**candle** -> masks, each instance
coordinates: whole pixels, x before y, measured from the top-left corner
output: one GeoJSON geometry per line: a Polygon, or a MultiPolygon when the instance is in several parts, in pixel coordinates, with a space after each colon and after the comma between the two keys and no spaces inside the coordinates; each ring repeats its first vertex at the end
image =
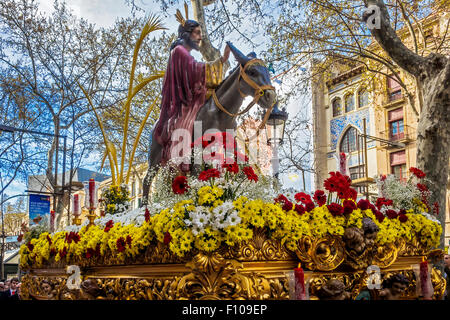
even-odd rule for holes
{"type": "Polygon", "coordinates": [[[94,179],[90,179],[89,182],[89,204],[91,209],[95,208],[95,202],[94,204],[95,196],[95,183],[94,179]]]}
{"type": "Polygon", "coordinates": [[[50,229],[53,233],[54,228],[55,212],[52,210],[51,209],[50,216],[50,229]]]}
{"type": "Polygon", "coordinates": [[[73,215],[75,216],[79,216],[80,214],[79,209],[80,211],[80,207],[79,196],[78,194],[74,194],[73,201],[73,215]]]}
{"type": "Polygon", "coordinates": [[[295,299],[298,300],[305,300],[306,298],[305,286],[304,277],[304,272],[302,268],[301,267],[301,263],[298,263],[298,268],[294,268],[295,284],[295,299]]]}
{"type": "Polygon", "coordinates": [[[429,298],[430,294],[430,292],[428,284],[429,280],[429,276],[428,263],[424,256],[423,258],[422,256],[422,261],[420,264],[420,271],[419,275],[420,279],[420,283],[422,295],[425,298],[429,298]]]}

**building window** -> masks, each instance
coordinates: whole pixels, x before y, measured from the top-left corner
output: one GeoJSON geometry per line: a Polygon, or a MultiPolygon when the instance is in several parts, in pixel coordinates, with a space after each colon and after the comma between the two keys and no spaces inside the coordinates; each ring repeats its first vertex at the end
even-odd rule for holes
{"type": "Polygon", "coordinates": [[[334,117],[338,116],[342,114],[342,106],[340,98],[335,98],[337,99],[333,100],[332,105],[333,113],[333,117],[334,117]]]}
{"type": "Polygon", "coordinates": [[[355,105],[354,104],[354,99],[353,94],[348,94],[345,98],[345,112],[349,112],[354,110],[355,105]]]}
{"type": "Polygon", "coordinates": [[[361,89],[358,94],[358,107],[361,108],[367,106],[369,102],[369,94],[367,90],[365,89],[361,89]]]}
{"type": "Polygon", "coordinates": [[[389,139],[392,141],[400,140],[404,138],[404,129],[403,112],[403,108],[399,108],[388,112],[389,130],[389,139]]]}
{"type": "Polygon", "coordinates": [[[407,175],[406,166],[406,155],[404,149],[403,151],[395,152],[390,154],[391,172],[393,174],[401,181],[406,181],[406,173],[407,175]]]}
{"type": "Polygon", "coordinates": [[[402,91],[401,86],[397,81],[390,77],[388,79],[388,91],[389,101],[393,101],[398,100],[402,98],[402,91]]]}
{"type": "Polygon", "coordinates": [[[358,137],[357,131],[354,127],[350,127],[345,133],[342,138],[340,145],[340,152],[350,153],[358,150],[358,146],[357,135],[358,137]]]}
{"type": "Polygon", "coordinates": [[[363,165],[358,166],[349,168],[349,172],[351,180],[355,180],[360,178],[364,178],[365,176],[365,166],[363,165]]]}
{"type": "Polygon", "coordinates": [[[133,182],[131,188],[131,196],[134,197],[135,195],[135,182],[133,182]]]}

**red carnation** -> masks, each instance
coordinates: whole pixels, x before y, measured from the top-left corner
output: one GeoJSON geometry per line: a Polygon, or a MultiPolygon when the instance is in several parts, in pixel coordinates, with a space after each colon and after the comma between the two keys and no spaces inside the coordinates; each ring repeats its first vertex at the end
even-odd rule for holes
{"type": "Polygon", "coordinates": [[[274,199],[275,203],[281,203],[282,205],[282,209],[286,211],[292,210],[293,206],[292,202],[289,201],[284,195],[280,194],[277,198],[274,199]]]}
{"type": "Polygon", "coordinates": [[[275,203],[290,201],[282,194],[281,194],[279,195],[278,196],[278,197],[274,199],[275,203]]]}
{"type": "Polygon", "coordinates": [[[327,205],[327,207],[330,213],[334,216],[342,216],[344,212],[344,208],[340,205],[336,203],[332,203],[329,205],[327,205]]]}
{"type": "Polygon", "coordinates": [[[370,202],[368,200],[362,199],[359,201],[358,202],[358,208],[360,208],[362,210],[367,210],[369,208],[370,202]]]}
{"type": "Polygon", "coordinates": [[[147,207],[145,210],[144,218],[145,216],[145,220],[147,223],[150,219],[150,213],[147,207]]]}
{"type": "Polygon", "coordinates": [[[348,215],[349,214],[353,212],[357,207],[355,203],[351,200],[344,200],[343,205],[344,210],[344,214],[348,215]]]}
{"type": "Polygon", "coordinates": [[[206,181],[210,179],[211,178],[219,178],[220,176],[220,171],[219,171],[216,169],[212,168],[212,169],[205,170],[200,173],[199,176],[199,180],[204,181],[206,181]]]}
{"type": "Polygon", "coordinates": [[[318,206],[321,206],[325,204],[327,198],[324,191],[322,190],[316,190],[314,194],[313,198],[316,202],[318,206]]]}
{"type": "Polygon", "coordinates": [[[283,210],[288,211],[292,210],[294,206],[292,202],[288,201],[286,202],[285,202],[282,208],[283,210]]]}
{"type": "Polygon", "coordinates": [[[106,224],[104,230],[104,232],[109,232],[109,230],[113,227],[114,223],[113,220],[109,220],[106,224]]]}
{"type": "Polygon", "coordinates": [[[349,198],[354,200],[355,202],[357,198],[357,192],[356,190],[352,188],[348,188],[347,190],[346,197],[348,200],[349,198]]]}
{"type": "Polygon", "coordinates": [[[246,175],[248,180],[252,180],[256,182],[258,181],[258,177],[255,173],[252,167],[248,166],[249,167],[245,167],[242,169],[245,174],[246,175]]]}
{"type": "Polygon", "coordinates": [[[398,218],[400,221],[401,222],[403,223],[407,221],[408,219],[408,217],[404,214],[400,214],[399,213],[398,218]]]}
{"type": "Polygon", "coordinates": [[[127,235],[126,240],[126,242],[131,249],[131,247],[132,239],[130,235],[127,235]]]}
{"type": "Polygon", "coordinates": [[[95,252],[95,250],[91,248],[88,248],[85,254],[85,257],[88,259],[94,256],[95,252]]]}
{"type": "Polygon", "coordinates": [[[67,248],[65,247],[61,250],[59,250],[59,254],[61,258],[65,257],[67,254],[67,248]]]}
{"type": "Polygon", "coordinates": [[[305,204],[306,211],[308,212],[312,211],[315,207],[314,203],[311,201],[307,202],[305,204]]]}
{"type": "Polygon", "coordinates": [[[123,252],[126,248],[125,245],[126,247],[125,239],[124,241],[123,237],[121,237],[117,239],[116,244],[117,248],[119,252],[123,252]]]}
{"type": "Polygon", "coordinates": [[[423,178],[427,175],[424,172],[417,168],[413,167],[412,167],[408,170],[412,173],[418,178],[421,179],[419,178],[423,178]]]}
{"type": "Polygon", "coordinates": [[[306,210],[304,206],[302,205],[295,204],[295,211],[300,215],[304,214],[306,210]]]}
{"type": "Polygon", "coordinates": [[[172,189],[175,194],[182,194],[186,193],[189,187],[187,183],[187,178],[184,176],[179,176],[175,178],[172,183],[172,189]]]}
{"type": "Polygon", "coordinates": [[[169,232],[166,232],[164,235],[164,240],[163,240],[165,245],[169,244],[171,242],[172,238],[172,237],[169,232]]]}
{"type": "Polygon", "coordinates": [[[66,234],[65,240],[69,245],[73,240],[76,243],[80,241],[80,237],[78,233],[74,232],[69,232],[71,233],[66,234]]]}
{"type": "Polygon", "coordinates": [[[440,206],[439,208],[439,203],[437,202],[436,201],[433,205],[433,210],[435,215],[438,216],[439,216],[440,206]]]}
{"type": "Polygon", "coordinates": [[[227,172],[231,172],[235,174],[237,174],[239,172],[239,168],[238,164],[234,162],[235,163],[226,163],[229,161],[227,161],[221,166],[226,169],[227,172]]]}
{"type": "Polygon", "coordinates": [[[336,192],[343,191],[347,190],[350,186],[351,182],[351,180],[348,176],[344,175],[343,175],[339,172],[330,172],[330,178],[329,178],[324,181],[324,185],[325,189],[331,192],[336,192]]]}
{"type": "Polygon", "coordinates": [[[385,217],[381,211],[377,210],[374,213],[377,219],[381,224],[385,218],[385,217]]]}
{"type": "Polygon", "coordinates": [[[419,183],[417,183],[417,187],[420,191],[422,193],[427,192],[429,191],[427,186],[423,184],[419,183]]]}
{"type": "Polygon", "coordinates": [[[396,211],[391,209],[389,209],[386,211],[386,215],[389,219],[393,219],[397,218],[398,215],[396,211]]]}
{"type": "Polygon", "coordinates": [[[383,205],[388,206],[389,206],[393,205],[393,201],[388,199],[386,199],[384,197],[378,198],[376,202],[376,207],[380,210],[383,205]]]}
{"type": "Polygon", "coordinates": [[[27,247],[30,252],[33,251],[34,247],[33,243],[32,245],[31,242],[28,242],[27,245],[27,247]]]}
{"type": "Polygon", "coordinates": [[[294,197],[297,202],[301,202],[304,203],[312,201],[311,196],[303,192],[301,192],[296,194],[295,195],[294,197]]]}

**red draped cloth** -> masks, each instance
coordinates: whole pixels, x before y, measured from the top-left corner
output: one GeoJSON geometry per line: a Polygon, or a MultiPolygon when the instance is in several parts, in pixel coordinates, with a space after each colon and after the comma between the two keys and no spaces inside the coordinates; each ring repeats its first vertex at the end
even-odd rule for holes
{"type": "Polygon", "coordinates": [[[171,157],[171,151],[172,147],[171,136],[174,130],[181,128],[188,130],[192,137],[193,129],[193,124],[196,117],[197,113],[204,103],[207,90],[205,72],[205,64],[196,61],[184,46],[178,45],[173,49],[169,58],[167,70],[164,77],[162,93],[162,100],[159,120],[155,128],[154,138],[163,147],[161,161],[164,166],[171,157]]]}

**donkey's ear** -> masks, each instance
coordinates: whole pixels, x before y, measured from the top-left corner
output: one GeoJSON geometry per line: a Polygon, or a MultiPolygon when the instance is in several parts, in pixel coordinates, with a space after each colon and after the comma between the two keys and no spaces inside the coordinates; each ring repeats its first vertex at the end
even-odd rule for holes
{"type": "Polygon", "coordinates": [[[227,41],[227,44],[230,48],[232,53],[235,58],[241,65],[245,65],[247,62],[251,60],[250,58],[246,56],[231,43],[232,42],[227,41]]]}

